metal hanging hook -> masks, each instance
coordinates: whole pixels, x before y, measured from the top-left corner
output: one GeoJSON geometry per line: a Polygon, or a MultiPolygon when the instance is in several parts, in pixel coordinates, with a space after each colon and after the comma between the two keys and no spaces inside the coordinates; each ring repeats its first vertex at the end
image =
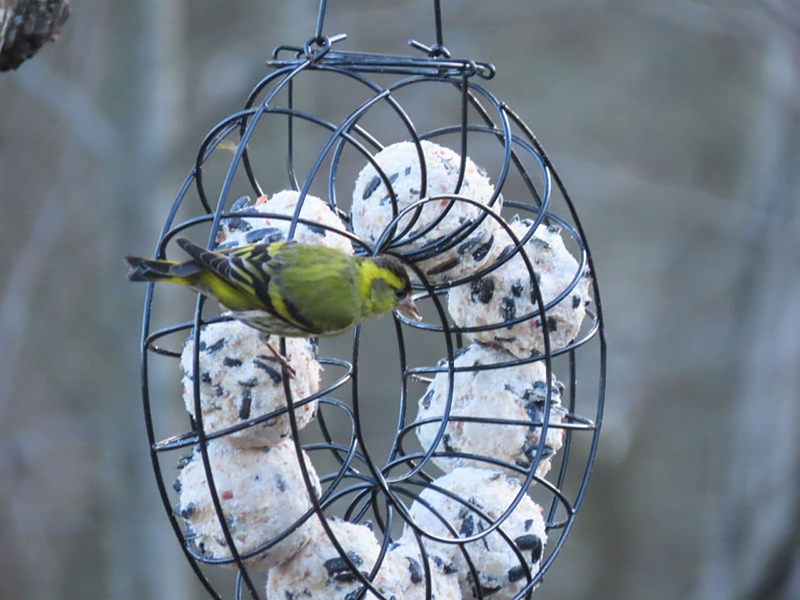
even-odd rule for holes
{"type": "Polygon", "coordinates": [[[330,38],[322,34],[327,3],[327,0],[320,0],[314,34],[311,38],[306,41],[303,47],[303,52],[306,58],[312,62],[316,62],[328,53],[332,44],[346,38],[346,34],[341,34],[330,38]]]}
{"type": "Polygon", "coordinates": [[[435,25],[436,35],[436,46],[443,49],[444,48],[443,41],[443,30],[442,26],[441,5],[440,0],[434,0],[435,25]]]}
{"type": "Polygon", "coordinates": [[[451,54],[443,44],[443,32],[441,8],[441,4],[440,0],[434,0],[435,34],[436,42],[429,46],[413,39],[408,40],[408,44],[413,47],[426,53],[431,58],[450,58],[451,54]]]}
{"type": "Polygon", "coordinates": [[[314,42],[315,40],[318,45],[323,45],[323,40],[324,38],[322,34],[327,3],[327,0],[320,0],[315,30],[314,42]]]}

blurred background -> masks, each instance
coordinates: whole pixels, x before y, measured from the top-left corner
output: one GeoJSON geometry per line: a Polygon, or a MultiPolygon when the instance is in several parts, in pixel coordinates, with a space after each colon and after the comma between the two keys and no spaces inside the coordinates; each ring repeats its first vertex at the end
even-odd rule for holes
{"type": "MultiPolygon", "coordinates": [[[[788,0],[587,0],[583,2],[496,0],[491,3],[444,0],[445,45],[456,55],[494,62],[499,74],[486,86],[522,116],[546,148],[576,203],[596,262],[610,348],[606,412],[597,463],[576,526],[535,597],[652,600],[800,599],[800,276],[800,6],[788,0]]],[[[151,253],[164,218],[207,130],[240,107],[253,84],[267,72],[264,63],[277,43],[301,44],[313,34],[316,2],[157,0],[74,3],[62,37],[14,72],[0,74],[0,240],[4,257],[0,267],[0,597],[50,599],[204,598],[165,517],[151,470],[140,399],[138,345],[143,288],[126,284],[121,255],[151,253]]],[[[350,34],[345,49],[409,53],[407,38],[433,43],[433,10],[430,1],[343,0],[330,2],[325,31],[350,34]]]]}

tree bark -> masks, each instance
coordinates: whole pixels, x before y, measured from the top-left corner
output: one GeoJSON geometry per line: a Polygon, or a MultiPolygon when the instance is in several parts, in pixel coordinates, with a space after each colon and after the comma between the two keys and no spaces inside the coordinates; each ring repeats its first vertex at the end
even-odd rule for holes
{"type": "Polygon", "coordinates": [[[0,0],[0,71],[15,70],[26,60],[32,57],[49,41],[56,41],[62,27],[70,15],[70,5],[68,0],[0,0]]]}

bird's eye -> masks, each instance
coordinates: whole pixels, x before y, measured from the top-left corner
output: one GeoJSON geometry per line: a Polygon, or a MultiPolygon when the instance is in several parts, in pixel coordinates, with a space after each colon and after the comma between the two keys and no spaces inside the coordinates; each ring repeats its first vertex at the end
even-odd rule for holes
{"type": "Polygon", "coordinates": [[[403,289],[400,289],[395,291],[395,295],[397,299],[404,299],[407,295],[407,291],[403,289]]]}

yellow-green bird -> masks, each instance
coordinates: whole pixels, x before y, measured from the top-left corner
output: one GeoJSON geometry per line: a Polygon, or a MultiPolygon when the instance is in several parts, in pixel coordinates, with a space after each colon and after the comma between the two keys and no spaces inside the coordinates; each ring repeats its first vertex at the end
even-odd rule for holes
{"type": "Polygon", "coordinates": [[[131,268],[127,278],[132,281],[161,281],[187,286],[207,296],[213,297],[237,319],[264,333],[290,337],[330,336],[343,332],[373,316],[396,310],[411,319],[421,320],[411,296],[411,285],[407,273],[399,259],[385,254],[369,258],[351,256],[337,249],[294,242],[280,242],[243,246],[223,251],[208,250],[181,237],[176,243],[192,258],[185,262],[154,260],[126,255],[125,260],[131,268]]]}

